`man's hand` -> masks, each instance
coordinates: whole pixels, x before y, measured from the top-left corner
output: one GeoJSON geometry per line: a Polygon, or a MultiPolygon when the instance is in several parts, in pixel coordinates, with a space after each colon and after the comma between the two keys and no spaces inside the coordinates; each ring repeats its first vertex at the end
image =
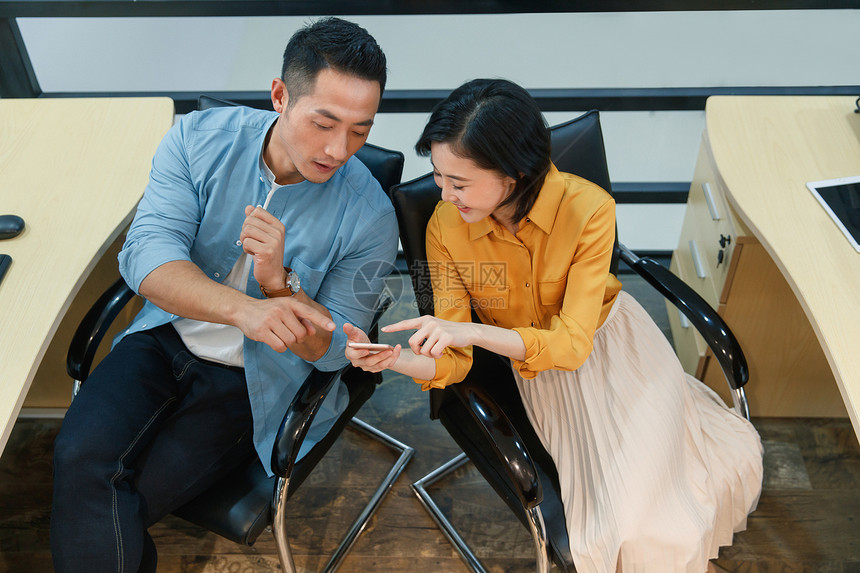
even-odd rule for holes
{"type": "Polygon", "coordinates": [[[246,218],[241,231],[240,236],[244,252],[252,256],[254,264],[253,271],[254,277],[260,285],[269,290],[278,290],[284,288],[285,272],[283,267],[285,228],[284,224],[278,219],[261,207],[255,207],[248,205],[245,209],[246,218]]]}
{"type": "Polygon", "coordinates": [[[284,352],[290,347],[304,342],[306,338],[315,334],[315,325],[329,332],[334,330],[335,324],[331,319],[310,305],[303,302],[294,297],[283,297],[271,299],[252,299],[240,315],[236,325],[249,338],[266,344],[278,352],[284,352]]]}
{"type": "Polygon", "coordinates": [[[400,356],[401,346],[399,344],[393,348],[375,352],[365,349],[358,349],[349,347],[349,342],[370,342],[368,336],[360,329],[348,323],[344,323],[343,329],[348,338],[345,356],[349,359],[353,366],[357,367],[369,372],[379,372],[391,368],[400,356]]]}

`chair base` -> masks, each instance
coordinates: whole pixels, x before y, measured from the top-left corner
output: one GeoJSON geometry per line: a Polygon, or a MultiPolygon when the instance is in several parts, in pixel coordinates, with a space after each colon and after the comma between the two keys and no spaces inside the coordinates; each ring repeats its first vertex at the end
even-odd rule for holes
{"type": "MultiPolygon", "coordinates": [[[[466,453],[461,453],[411,485],[413,491],[448,540],[454,547],[469,569],[476,573],[488,573],[480,561],[426,490],[427,487],[449,475],[470,461],[466,453]]],[[[539,504],[531,509],[527,510],[529,524],[536,551],[536,572],[541,573],[549,573],[551,566],[551,561],[549,557],[547,535],[539,504]]]]}
{"type": "MultiPolygon", "coordinates": [[[[402,443],[390,436],[353,416],[348,426],[378,441],[395,451],[399,452],[399,456],[369,501],[351,527],[322,571],[331,573],[337,569],[360,535],[390,489],[414,454],[414,449],[402,443]]],[[[296,573],[286,532],[286,515],[285,506],[287,502],[288,480],[280,477],[273,502],[273,531],[282,568],[286,573],[296,573]]]]}

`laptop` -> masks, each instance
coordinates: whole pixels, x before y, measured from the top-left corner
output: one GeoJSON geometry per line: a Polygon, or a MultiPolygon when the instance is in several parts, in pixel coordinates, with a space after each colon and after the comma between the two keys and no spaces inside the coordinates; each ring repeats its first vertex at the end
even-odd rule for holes
{"type": "Polygon", "coordinates": [[[807,183],[807,187],[813,194],[858,253],[860,250],[860,176],[842,178],[811,182],[807,183]]]}

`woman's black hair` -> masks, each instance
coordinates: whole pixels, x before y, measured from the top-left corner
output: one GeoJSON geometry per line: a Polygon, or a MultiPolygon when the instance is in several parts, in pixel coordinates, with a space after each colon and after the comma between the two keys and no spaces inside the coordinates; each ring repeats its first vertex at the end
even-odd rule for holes
{"type": "Polygon", "coordinates": [[[456,155],[471,160],[478,166],[513,178],[516,182],[514,190],[500,205],[514,205],[514,224],[526,216],[532,207],[549,170],[551,145],[550,132],[537,104],[525,89],[509,81],[500,79],[475,79],[459,87],[435,107],[415,148],[419,155],[429,156],[432,142],[448,144],[456,155]]]}

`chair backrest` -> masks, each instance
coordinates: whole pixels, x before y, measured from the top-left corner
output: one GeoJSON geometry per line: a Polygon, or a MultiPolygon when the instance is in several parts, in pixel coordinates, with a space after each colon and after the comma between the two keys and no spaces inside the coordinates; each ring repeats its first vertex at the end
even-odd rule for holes
{"type": "Polygon", "coordinates": [[[426,253],[425,238],[427,224],[436,206],[441,199],[441,190],[435,183],[432,172],[420,177],[393,187],[390,191],[390,198],[394,205],[400,232],[400,239],[411,278],[418,308],[420,315],[433,315],[432,291],[426,253]]]}
{"type": "Polygon", "coordinates": [[[598,110],[592,110],[569,121],[555,126],[551,128],[552,150],[551,155],[553,162],[560,171],[577,175],[597,184],[611,194],[612,192],[598,110]]]}
{"type": "Polygon", "coordinates": [[[401,180],[405,158],[402,152],[388,149],[368,143],[366,143],[354,154],[370,171],[373,176],[380,184],[385,192],[388,194],[393,186],[397,185],[401,180]]]}
{"type": "MultiPolygon", "coordinates": [[[[393,187],[390,193],[398,218],[401,241],[415,291],[418,308],[421,314],[433,314],[432,291],[430,286],[425,245],[426,226],[441,196],[441,192],[431,173],[393,187]]],[[[551,128],[552,149],[551,158],[560,171],[576,174],[597,184],[611,193],[611,186],[598,110],[592,110],[576,118],[551,128]]],[[[616,232],[616,246],[610,271],[616,273],[618,264],[616,232]]]]}
{"type": "Polygon", "coordinates": [[[200,111],[218,107],[224,107],[238,106],[243,105],[237,102],[222,99],[211,96],[202,93],[198,98],[198,102],[197,109],[200,111]]]}
{"type": "MultiPolygon", "coordinates": [[[[384,191],[388,193],[391,187],[400,183],[405,159],[403,152],[388,149],[367,143],[354,154],[370,171],[373,176],[380,184],[384,191]]],[[[198,111],[219,107],[239,106],[239,103],[210,96],[204,94],[198,97],[198,111]]]]}
{"type": "MultiPolygon", "coordinates": [[[[600,186],[611,195],[612,191],[598,110],[592,110],[580,116],[552,128],[552,159],[559,171],[578,175],[600,186]]],[[[617,274],[620,256],[617,228],[616,229],[612,258],[610,265],[610,273],[617,274]]]]}

